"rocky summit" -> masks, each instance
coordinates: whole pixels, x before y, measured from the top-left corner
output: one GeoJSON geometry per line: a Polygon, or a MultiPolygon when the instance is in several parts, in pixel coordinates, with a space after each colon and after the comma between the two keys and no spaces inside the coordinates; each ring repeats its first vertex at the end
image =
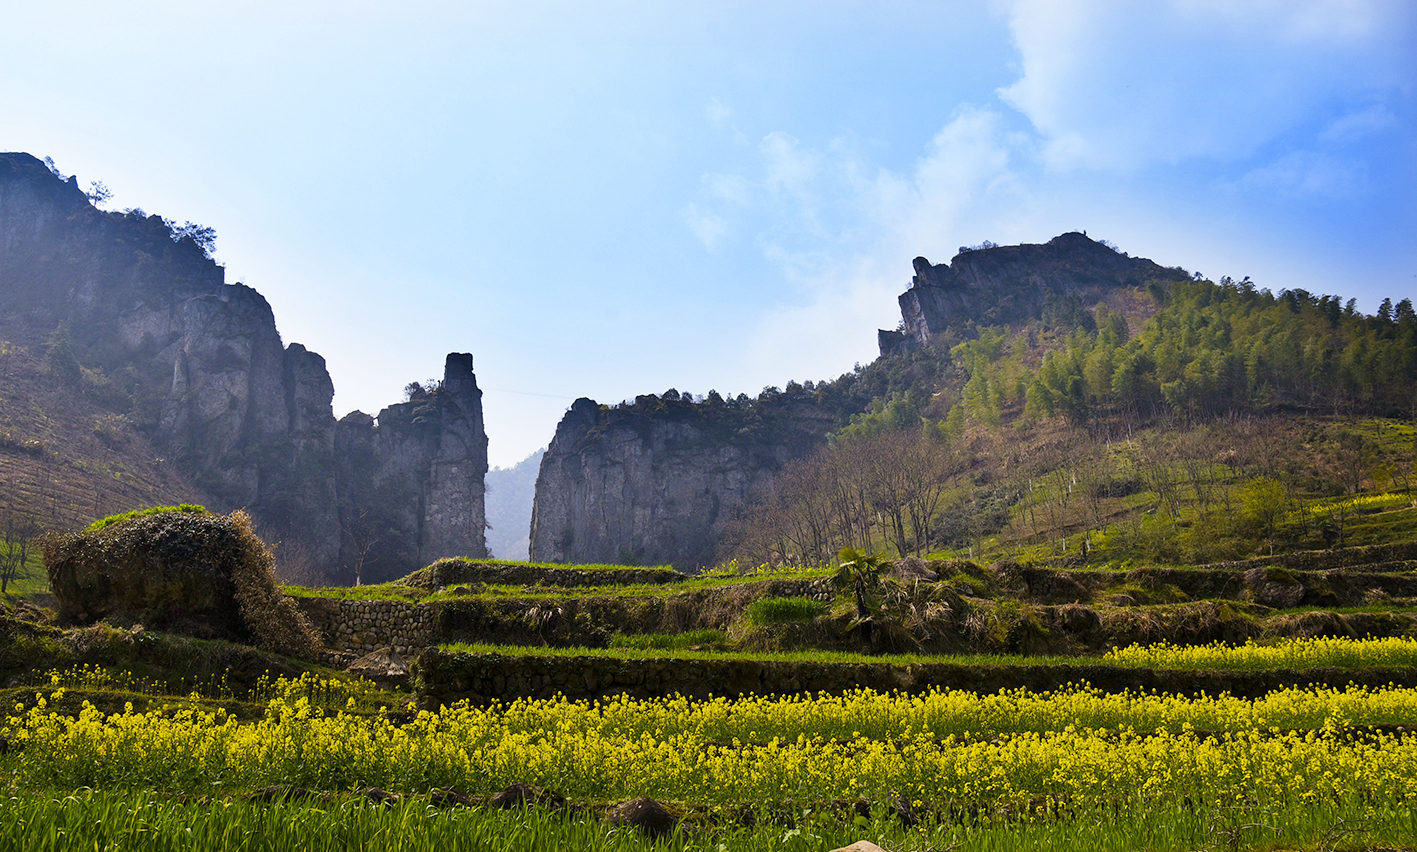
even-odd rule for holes
{"type": "Polygon", "coordinates": [[[1163,267],[1146,258],[1133,258],[1081,233],[1062,233],[1045,244],[963,246],[950,263],[932,264],[926,257],[915,257],[910,288],[898,297],[903,321],[898,329],[877,332],[882,356],[906,352],[948,329],[958,330],[967,323],[979,326],[1008,324],[1053,316],[1064,319],[1082,318],[1083,305],[1101,302],[1106,291],[1140,287],[1151,281],[1186,280],[1185,271],[1163,267]]]}

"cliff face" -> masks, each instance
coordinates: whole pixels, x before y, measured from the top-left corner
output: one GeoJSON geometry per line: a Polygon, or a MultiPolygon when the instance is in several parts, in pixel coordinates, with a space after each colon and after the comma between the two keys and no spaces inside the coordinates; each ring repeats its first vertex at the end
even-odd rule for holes
{"type": "MultiPolygon", "coordinates": [[[[132,401],[123,413],[195,481],[213,508],[248,507],[266,535],[280,541],[283,566],[335,577],[351,564],[349,539],[340,504],[375,488],[338,461],[332,385],[323,358],[298,344],[283,345],[269,303],[251,287],[224,284],[224,272],[190,236],[175,241],[173,228],[158,216],[100,211],[91,205],[74,177],[63,182],[42,163],[27,154],[0,154],[0,307],[7,333],[36,346],[57,328],[67,325],[76,357],[84,367],[101,370],[105,381],[132,401]]],[[[407,454],[409,465],[428,472],[406,496],[418,533],[416,543],[442,551],[466,545],[468,555],[482,555],[482,475],[486,468],[480,402],[468,356],[458,356],[457,369],[449,359],[448,415],[427,435],[423,455],[407,454]]]]}
{"type": "Polygon", "coordinates": [[[877,333],[882,356],[905,352],[948,328],[970,322],[980,326],[1012,323],[1042,317],[1047,311],[1100,301],[1107,290],[1142,286],[1152,280],[1174,280],[1186,277],[1180,270],[1164,268],[1145,258],[1131,258],[1079,233],[1065,233],[1042,245],[1028,244],[960,251],[949,264],[932,265],[924,256],[915,258],[911,288],[899,297],[904,328],[877,333]]]}
{"type": "Polygon", "coordinates": [[[812,451],[834,425],[834,416],[807,396],[774,402],[693,403],[667,393],[665,397],[641,396],[633,406],[604,407],[588,399],[578,399],[560,423],[541,464],[533,510],[530,557],[537,562],[671,564],[680,569],[696,569],[714,562],[716,547],[734,510],[753,500],[786,462],[812,451]]]}
{"type": "Polygon", "coordinates": [[[487,469],[487,444],[481,411],[481,392],[475,381],[472,355],[455,353],[447,356],[443,381],[435,392],[383,409],[376,419],[355,411],[339,421],[335,444],[339,471],[343,564],[365,582],[396,578],[446,556],[485,557],[485,476],[487,469]]]}

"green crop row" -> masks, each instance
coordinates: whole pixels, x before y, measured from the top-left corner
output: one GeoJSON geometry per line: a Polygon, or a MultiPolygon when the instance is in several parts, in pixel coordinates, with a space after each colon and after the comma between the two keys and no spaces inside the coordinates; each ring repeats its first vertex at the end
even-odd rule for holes
{"type": "Polygon", "coordinates": [[[1385,801],[1363,802],[1354,797],[1301,807],[1271,806],[1243,802],[1223,808],[1197,809],[1184,802],[1155,802],[1143,809],[1057,809],[1034,813],[969,814],[958,811],[927,814],[911,829],[878,806],[870,817],[844,817],[832,808],[752,807],[690,815],[671,836],[655,841],[632,829],[607,827],[590,811],[434,809],[417,800],[385,807],[355,801],[264,804],[228,799],[191,802],[145,794],[125,796],[86,790],[67,795],[23,795],[0,800],[0,847],[17,852],[69,852],[77,849],[155,852],[260,852],[277,849],[310,852],[438,852],[467,849],[555,849],[570,852],[727,852],[825,852],[866,838],[888,849],[948,849],[957,852],[1019,852],[1042,849],[1083,849],[1111,852],[1268,848],[1332,849],[1337,840],[1346,848],[1373,848],[1417,841],[1417,825],[1411,807],[1385,801]]]}

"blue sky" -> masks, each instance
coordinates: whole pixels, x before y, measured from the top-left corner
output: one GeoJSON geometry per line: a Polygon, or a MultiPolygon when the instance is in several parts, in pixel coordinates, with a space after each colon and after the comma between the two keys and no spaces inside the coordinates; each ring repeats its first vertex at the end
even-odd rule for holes
{"type": "Polygon", "coordinates": [[[1363,310],[1417,291],[1417,4],[1399,0],[898,2],[313,3],[11,2],[0,30],[0,148],[53,156],[61,169],[112,189],[111,209],[133,207],[215,227],[228,281],[252,284],[272,302],[282,334],[325,355],[336,386],[336,415],[398,401],[404,383],[438,375],[446,351],[474,353],[494,465],[509,465],[546,443],[573,397],[613,401],[668,389],[754,394],[765,385],[832,377],[875,356],[875,328],[894,326],[915,255],[943,263],[963,244],[1037,242],[1076,229],[1167,265],[1358,298],[1363,310]]]}

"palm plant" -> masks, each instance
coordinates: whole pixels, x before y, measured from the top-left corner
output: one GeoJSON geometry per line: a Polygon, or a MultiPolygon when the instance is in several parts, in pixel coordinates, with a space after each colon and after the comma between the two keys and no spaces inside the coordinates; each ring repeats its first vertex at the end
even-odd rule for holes
{"type": "Polygon", "coordinates": [[[855,595],[856,615],[849,628],[860,628],[863,641],[869,645],[872,638],[873,619],[882,611],[882,601],[879,593],[880,577],[886,561],[882,553],[869,554],[851,547],[844,547],[838,552],[839,568],[832,581],[840,588],[850,588],[855,595]]]}

